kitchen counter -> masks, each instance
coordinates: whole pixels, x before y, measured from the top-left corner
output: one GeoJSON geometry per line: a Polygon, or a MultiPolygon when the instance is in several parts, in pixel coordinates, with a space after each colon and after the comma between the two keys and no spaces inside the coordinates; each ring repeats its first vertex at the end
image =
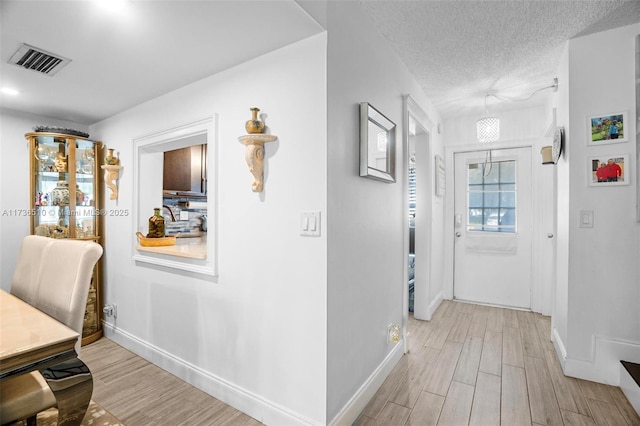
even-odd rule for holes
{"type": "Polygon", "coordinates": [[[207,259],[207,239],[206,235],[202,237],[186,238],[176,238],[176,244],[172,246],[165,246],[151,247],[139,245],[135,248],[139,251],[154,253],[194,259],[207,259]]]}

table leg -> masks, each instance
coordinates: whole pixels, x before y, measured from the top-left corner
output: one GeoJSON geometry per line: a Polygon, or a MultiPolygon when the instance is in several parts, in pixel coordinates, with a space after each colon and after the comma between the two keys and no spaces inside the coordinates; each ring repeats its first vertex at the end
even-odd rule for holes
{"type": "Polygon", "coordinates": [[[47,369],[41,370],[41,373],[47,382],[53,393],[57,401],[58,413],[58,425],[63,426],[76,426],[80,425],[85,415],[91,399],[93,387],[93,380],[92,375],[88,367],[79,359],[75,358],[61,363],[47,369]]]}

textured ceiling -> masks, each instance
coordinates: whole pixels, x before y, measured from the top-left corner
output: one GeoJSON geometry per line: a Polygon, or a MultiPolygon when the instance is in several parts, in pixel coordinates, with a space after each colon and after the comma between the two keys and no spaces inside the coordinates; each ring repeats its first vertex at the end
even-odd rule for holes
{"type": "MultiPolygon", "coordinates": [[[[117,13],[110,13],[100,8],[96,0],[30,0],[0,0],[0,74],[2,86],[15,86],[22,94],[12,97],[2,94],[2,107],[89,125],[152,98],[228,68],[254,57],[318,33],[323,28],[292,0],[225,1],[221,0],[177,1],[152,1],[130,0],[125,9],[117,13]],[[54,77],[43,76],[6,63],[22,41],[73,60],[54,77]]],[[[483,109],[484,93],[491,92],[506,97],[523,97],[540,87],[552,84],[565,41],[573,37],[640,22],[640,1],[573,1],[569,0],[503,1],[359,0],[360,4],[398,53],[443,117],[459,114],[469,114],[483,109]]],[[[490,107],[498,109],[507,106],[491,98],[490,107]]],[[[532,101],[540,101],[545,97],[544,91],[532,101]]]]}
{"type": "MultiPolygon", "coordinates": [[[[381,32],[389,41],[443,117],[474,113],[484,109],[484,97],[486,93],[493,93],[508,98],[525,98],[538,88],[552,85],[559,65],[564,43],[575,37],[640,22],[640,1],[439,1],[385,1],[365,0],[361,2],[381,32]]],[[[489,98],[489,105],[495,109],[508,108],[510,103],[489,98]]],[[[541,102],[550,91],[543,91],[532,99],[530,103],[541,102]]]]}

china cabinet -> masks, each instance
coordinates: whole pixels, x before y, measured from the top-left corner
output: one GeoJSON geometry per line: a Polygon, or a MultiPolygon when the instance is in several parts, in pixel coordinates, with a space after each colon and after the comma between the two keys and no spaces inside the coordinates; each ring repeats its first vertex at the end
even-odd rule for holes
{"type": "MultiPolygon", "coordinates": [[[[43,132],[32,132],[25,135],[29,143],[30,173],[30,206],[29,213],[31,234],[55,238],[64,238],[92,240],[102,245],[101,235],[104,211],[101,207],[99,169],[102,147],[101,142],[89,140],[85,138],[68,134],[43,132]]],[[[82,338],[83,346],[102,337],[101,310],[102,262],[100,260],[94,269],[84,320],[82,338]]]]}

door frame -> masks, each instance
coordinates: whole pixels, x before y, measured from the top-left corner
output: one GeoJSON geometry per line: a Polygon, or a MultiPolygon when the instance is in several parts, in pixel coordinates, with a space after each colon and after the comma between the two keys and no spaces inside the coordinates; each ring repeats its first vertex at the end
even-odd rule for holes
{"type": "MultiPolygon", "coordinates": [[[[427,157],[430,162],[433,158],[432,144],[435,127],[433,122],[428,115],[415,101],[409,94],[403,96],[404,111],[403,124],[403,153],[402,157],[403,165],[403,225],[403,269],[402,332],[404,344],[404,353],[408,352],[409,347],[408,340],[409,299],[408,278],[408,266],[410,238],[409,233],[409,145],[410,130],[409,126],[410,120],[414,120],[425,132],[428,138],[427,157]]],[[[431,244],[428,244],[427,252],[422,260],[427,270],[431,272],[431,254],[430,250],[431,244]]],[[[430,198],[423,208],[428,218],[427,223],[431,223],[432,199],[430,198]]],[[[430,284],[430,274],[424,280],[424,291],[429,292],[430,284]]],[[[431,228],[426,228],[424,237],[431,242],[431,228]]],[[[432,173],[429,173],[430,188],[433,194],[432,173]]],[[[416,232],[415,239],[419,238],[416,232]]]]}
{"type": "MultiPolygon", "coordinates": [[[[531,311],[536,312],[546,313],[552,301],[547,297],[542,296],[550,292],[545,288],[552,284],[543,285],[541,270],[541,247],[543,242],[542,221],[542,216],[537,208],[541,208],[541,184],[537,167],[551,167],[540,165],[539,157],[536,153],[544,141],[544,137],[509,141],[502,141],[490,143],[476,143],[445,147],[446,167],[445,177],[450,187],[454,187],[454,157],[456,153],[473,152],[482,153],[490,149],[494,150],[514,148],[531,148],[531,178],[532,204],[534,208],[532,221],[531,294],[531,311]]],[[[444,262],[444,281],[443,290],[445,299],[453,300],[454,272],[455,249],[454,204],[454,196],[445,196],[445,220],[444,227],[445,231],[444,244],[445,257],[444,262]]],[[[548,239],[544,234],[544,240],[548,239]]]]}

